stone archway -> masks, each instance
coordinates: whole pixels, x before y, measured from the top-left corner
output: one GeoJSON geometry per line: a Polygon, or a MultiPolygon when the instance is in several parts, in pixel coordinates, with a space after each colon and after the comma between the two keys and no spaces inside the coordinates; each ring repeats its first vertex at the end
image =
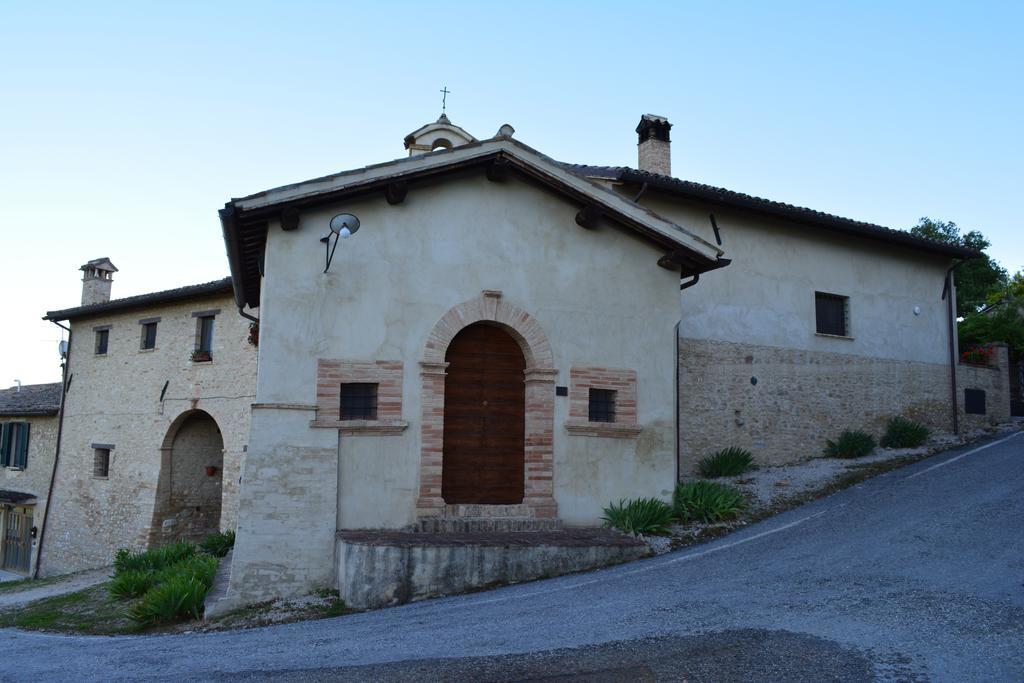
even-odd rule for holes
{"type": "Polygon", "coordinates": [[[422,405],[420,483],[417,511],[419,517],[446,515],[455,516],[519,516],[554,518],[558,514],[553,492],[554,385],[557,375],[550,346],[541,325],[526,311],[502,300],[502,292],[485,290],[481,296],[453,307],[438,322],[429,334],[421,363],[422,405]],[[470,325],[483,322],[498,326],[510,335],[521,348],[525,362],[524,496],[519,505],[475,506],[446,505],[442,493],[446,355],[448,347],[457,334],[470,325]]]}
{"type": "Polygon", "coordinates": [[[213,417],[201,410],[192,410],[179,415],[169,427],[161,447],[161,466],[149,544],[186,540],[197,540],[220,529],[222,506],[223,455],[224,449],[221,431],[213,417]]]}

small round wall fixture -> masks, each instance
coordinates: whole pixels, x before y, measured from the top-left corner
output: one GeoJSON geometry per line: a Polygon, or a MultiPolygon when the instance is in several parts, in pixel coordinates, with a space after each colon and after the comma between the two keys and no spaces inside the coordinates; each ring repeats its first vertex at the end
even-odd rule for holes
{"type": "Polygon", "coordinates": [[[333,217],[330,222],[330,227],[331,231],[343,239],[349,237],[358,231],[360,226],[360,221],[354,214],[342,213],[333,217]]]}
{"type": "Polygon", "coordinates": [[[914,306],[913,309],[913,313],[916,317],[917,316],[921,314],[921,310],[920,306],[914,306]]]}

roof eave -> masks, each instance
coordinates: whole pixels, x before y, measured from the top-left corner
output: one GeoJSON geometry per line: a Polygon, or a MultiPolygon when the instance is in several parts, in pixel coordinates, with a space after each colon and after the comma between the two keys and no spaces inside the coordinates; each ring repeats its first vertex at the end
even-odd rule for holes
{"type": "Polygon", "coordinates": [[[661,177],[625,168],[611,179],[625,183],[646,184],[650,188],[695,200],[750,212],[770,217],[828,229],[873,240],[901,245],[911,249],[963,260],[982,257],[983,253],[964,247],[937,243],[905,233],[867,224],[858,225],[856,221],[826,216],[814,217],[803,215],[797,211],[789,211],[782,207],[755,206],[753,202],[732,201],[706,193],[683,188],[676,179],[661,177]],[[880,234],[883,230],[888,234],[880,234]]]}

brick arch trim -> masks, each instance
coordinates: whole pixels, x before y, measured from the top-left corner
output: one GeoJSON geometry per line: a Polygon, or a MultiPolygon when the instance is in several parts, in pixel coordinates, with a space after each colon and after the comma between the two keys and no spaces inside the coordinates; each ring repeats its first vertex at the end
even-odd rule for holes
{"type": "Polygon", "coordinates": [[[502,301],[501,292],[486,290],[480,296],[453,307],[435,324],[427,339],[421,365],[422,408],[420,477],[416,516],[496,516],[553,518],[558,515],[554,498],[553,483],[554,386],[557,375],[549,342],[541,326],[532,315],[511,303],[502,301]],[[469,325],[482,322],[499,325],[515,339],[522,349],[526,363],[524,375],[525,401],[524,499],[521,505],[487,506],[446,505],[441,492],[442,475],[446,362],[445,357],[449,344],[460,331],[469,325]]]}
{"type": "Polygon", "coordinates": [[[552,368],[554,363],[550,344],[541,326],[534,317],[520,307],[502,300],[501,292],[486,290],[478,297],[457,305],[449,310],[435,325],[428,336],[422,363],[427,364],[443,364],[448,346],[457,333],[468,325],[479,322],[491,322],[501,325],[516,339],[523,351],[527,369],[540,368],[552,368]]]}

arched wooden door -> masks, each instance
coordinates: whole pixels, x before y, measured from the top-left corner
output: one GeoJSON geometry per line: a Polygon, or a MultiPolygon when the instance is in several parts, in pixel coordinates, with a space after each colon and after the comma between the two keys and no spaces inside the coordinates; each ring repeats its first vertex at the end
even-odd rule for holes
{"type": "Polygon", "coordinates": [[[447,504],[517,504],[523,501],[524,487],[525,386],[524,381],[525,358],[517,342],[499,326],[477,323],[466,327],[454,337],[446,353],[447,368],[444,410],[442,496],[447,504]]]}

